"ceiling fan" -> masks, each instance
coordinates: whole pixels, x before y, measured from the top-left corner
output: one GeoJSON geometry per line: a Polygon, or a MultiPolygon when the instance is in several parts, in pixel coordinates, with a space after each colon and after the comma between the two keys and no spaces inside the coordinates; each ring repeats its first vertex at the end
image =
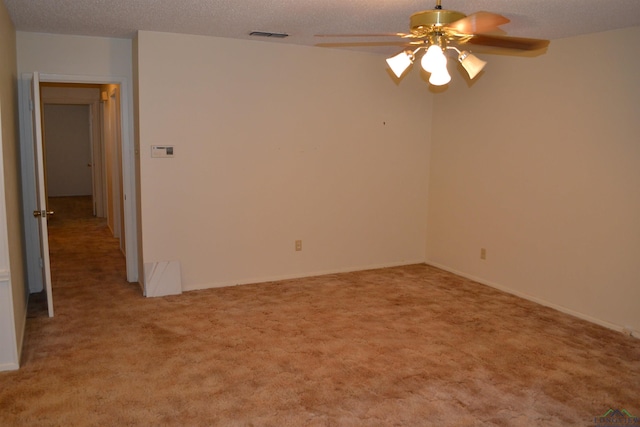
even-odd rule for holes
{"type": "MultiPolygon", "coordinates": [[[[407,48],[398,54],[386,60],[395,75],[400,78],[413,63],[418,53],[423,50],[421,62],[422,68],[430,74],[429,83],[436,86],[447,84],[452,79],[447,71],[445,54],[449,49],[458,53],[457,58],[471,79],[475,78],[487,63],[460,47],[466,44],[487,46],[520,51],[541,49],[549,45],[549,40],[515,37],[493,34],[499,26],[511,22],[507,17],[489,12],[477,12],[467,16],[460,12],[443,9],[440,0],[436,0],[435,9],[416,12],[410,16],[410,33],[364,34],[321,34],[316,37],[372,37],[376,36],[399,37],[406,40],[390,42],[345,43],[344,46],[387,46],[394,45],[403,46],[407,48]]],[[[322,43],[317,46],[338,47],[341,43],[322,43]]]]}

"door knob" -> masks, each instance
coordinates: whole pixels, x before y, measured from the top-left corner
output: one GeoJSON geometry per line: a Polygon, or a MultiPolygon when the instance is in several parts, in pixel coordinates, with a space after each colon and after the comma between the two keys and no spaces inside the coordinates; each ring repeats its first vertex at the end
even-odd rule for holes
{"type": "Polygon", "coordinates": [[[34,217],[39,217],[50,216],[54,215],[54,211],[36,210],[34,210],[33,213],[34,217]]]}

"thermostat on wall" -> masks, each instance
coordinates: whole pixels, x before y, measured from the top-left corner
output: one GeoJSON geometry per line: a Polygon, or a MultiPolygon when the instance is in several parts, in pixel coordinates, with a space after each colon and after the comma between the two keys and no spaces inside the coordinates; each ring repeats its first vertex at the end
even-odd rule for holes
{"type": "Polygon", "coordinates": [[[164,158],[173,157],[174,155],[174,147],[172,146],[152,146],[151,149],[151,157],[154,158],[164,158]]]}

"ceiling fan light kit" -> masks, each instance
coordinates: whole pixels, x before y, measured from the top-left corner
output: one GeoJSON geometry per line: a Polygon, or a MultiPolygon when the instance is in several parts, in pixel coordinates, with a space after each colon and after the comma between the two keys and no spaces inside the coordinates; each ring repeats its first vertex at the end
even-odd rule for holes
{"type": "Polygon", "coordinates": [[[545,48],[549,44],[548,40],[513,37],[490,34],[497,30],[500,25],[510,22],[509,18],[490,12],[477,12],[468,16],[460,12],[442,9],[441,0],[436,0],[435,9],[416,12],[410,16],[410,33],[336,35],[340,37],[382,36],[401,37],[405,41],[386,43],[405,47],[403,51],[385,60],[397,78],[401,78],[408,68],[415,62],[417,54],[422,50],[421,67],[430,74],[429,83],[436,86],[446,85],[451,79],[447,69],[447,61],[445,53],[449,50],[456,50],[458,60],[467,73],[470,79],[475,79],[487,63],[466,50],[462,50],[457,47],[466,43],[514,50],[533,50],[545,48]]]}
{"type": "Polygon", "coordinates": [[[446,58],[443,51],[441,47],[435,44],[431,44],[426,50],[421,60],[421,66],[426,72],[433,73],[436,69],[440,69],[442,66],[446,67],[446,58]]]}
{"type": "Polygon", "coordinates": [[[451,77],[445,65],[441,68],[433,71],[430,76],[429,81],[430,84],[436,86],[441,86],[446,84],[451,81],[451,77]]]}
{"type": "Polygon", "coordinates": [[[403,51],[392,57],[385,59],[390,68],[397,78],[400,78],[407,69],[411,66],[413,62],[415,57],[413,52],[409,51],[403,51]]]}
{"type": "Polygon", "coordinates": [[[458,54],[458,60],[469,75],[470,79],[474,79],[477,75],[484,67],[488,63],[480,59],[474,55],[467,51],[463,51],[458,54]]]}

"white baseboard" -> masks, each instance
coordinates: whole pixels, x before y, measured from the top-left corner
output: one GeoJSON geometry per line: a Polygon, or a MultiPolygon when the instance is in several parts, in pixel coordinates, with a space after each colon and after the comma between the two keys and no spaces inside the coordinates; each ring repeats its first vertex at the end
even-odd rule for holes
{"type": "Polygon", "coordinates": [[[483,279],[434,262],[427,262],[426,264],[466,278],[482,284],[519,297],[544,306],[548,307],[569,315],[604,327],[640,339],[640,331],[631,330],[625,326],[619,325],[600,319],[591,316],[565,307],[531,295],[514,290],[508,287],[491,282],[483,279]]]}
{"type": "Polygon", "coordinates": [[[259,277],[242,279],[231,281],[216,282],[208,284],[185,285],[183,291],[189,291],[206,289],[251,284],[262,283],[311,277],[333,274],[347,273],[351,272],[394,267],[417,264],[424,264],[424,259],[419,260],[398,262],[396,263],[390,263],[350,267],[341,269],[318,271],[285,275],[259,277]]]}
{"type": "Polygon", "coordinates": [[[3,371],[9,371],[18,370],[19,368],[19,364],[15,363],[6,363],[4,364],[0,364],[0,372],[3,371]]]}
{"type": "Polygon", "coordinates": [[[14,370],[19,368],[19,364],[17,342],[12,291],[11,287],[10,274],[8,270],[0,270],[0,371],[5,370],[14,370]]]}

